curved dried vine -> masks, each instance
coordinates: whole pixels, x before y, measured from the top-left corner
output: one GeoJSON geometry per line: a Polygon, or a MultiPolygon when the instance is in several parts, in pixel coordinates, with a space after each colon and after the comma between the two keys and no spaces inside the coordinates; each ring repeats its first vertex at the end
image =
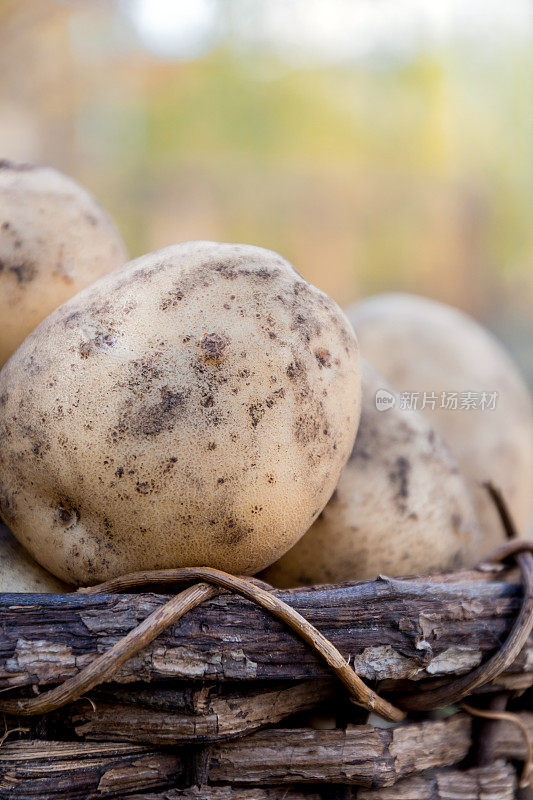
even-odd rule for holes
{"type": "Polygon", "coordinates": [[[215,569],[204,567],[191,567],[135,573],[117,578],[96,586],[80,590],[86,593],[97,594],[109,594],[144,585],[168,584],[194,580],[199,580],[203,582],[188,588],[152,614],[134,630],[76,675],[57,687],[34,698],[0,701],[0,711],[22,715],[30,715],[53,710],[74,700],[98,684],[109,680],[126,660],[148,644],[166,627],[174,622],[189,610],[210,597],[221,588],[234,592],[255,603],[282,621],[315,650],[348,690],[352,701],[391,721],[400,721],[404,719],[405,713],[378,695],[359,678],[335,646],[298,612],[258,584],[215,569]]]}

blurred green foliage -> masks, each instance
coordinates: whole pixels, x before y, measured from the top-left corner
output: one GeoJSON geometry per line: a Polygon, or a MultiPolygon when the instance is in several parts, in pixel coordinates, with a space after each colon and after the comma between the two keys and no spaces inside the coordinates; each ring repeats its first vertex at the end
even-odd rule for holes
{"type": "MultiPolygon", "coordinates": [[[[499,325],[504,332],[519,325],[531,337],[533,233],[533,28],[492,42],[452,33],[438,44],[422,46],[404,58],[385,53],[371,58],[300,60],[282,48],[249,42],[233,33],[230,16],[252,7],[244,1],[228,0],[225,32],[211,49],[191,60],[158,57],[144,47],[132,25],[129,4],[0,0],[0,148],[6,155],[49,162],[85,183],[113,213],[134,255],[189,237],[247,241],[280,250],[306,276],[344,303],[368,292],[398,289],[423,293],[451,302],[499,325]]],[[[257,26],[266,5],[254,5],[257,26]]]]}

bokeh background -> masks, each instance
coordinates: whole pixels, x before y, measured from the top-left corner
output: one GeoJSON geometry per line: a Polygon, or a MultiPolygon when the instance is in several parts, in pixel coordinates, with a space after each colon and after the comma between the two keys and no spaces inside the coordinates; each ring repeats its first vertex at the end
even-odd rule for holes
{"type": "Polygon", "coordinates": [[[281,251],[304,275],[344,305],[371,292],[411,290],[452,303],[483,321],[507,343],[533,385],[533,5],[527,0],[299,0],[0,0],[0,154],[4,157],[50,163],[85,184],[109,210],[121,229],[133,256],[179,241],[197,238],[249,242],[281,251]]]}

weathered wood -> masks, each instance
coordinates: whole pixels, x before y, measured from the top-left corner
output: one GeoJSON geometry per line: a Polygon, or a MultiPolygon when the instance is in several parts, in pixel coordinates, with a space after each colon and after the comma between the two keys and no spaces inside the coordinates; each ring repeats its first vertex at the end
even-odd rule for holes
{"type": "MultiPolygon", "coordinates": [[[[358,674],[367,679],[417,680],[467,672],[491,654],[508,632],[520,606],[520,585],[494,581],[451,582],[447,575],[440,582],[437,578],[401,580],[383,578],[365,583],[287,591],[276,593],[318,627],[350,660],[358,674]]],[[[223,595],[197,608],[121,668],[117,680],[124,682],[175,678],[219,680],[297,680],[328,675],[326,666],[284,626],[245,600],[223,595]]],[[[51,684],[72,675],[111,645],[166,600],[153,594],[109,596],[73,595],[0,595],[0,687],[51,684]]],[[[533,670],[533,643],[532,639],[512,667],[513,674],[533,670]]]]}
{"type": "Polygon", "coordinates": [[[119,798],[143,791],[162,789],[176,784],[184,774],[184,763],[180,753],[165,753],[140,746],[123,744],[109,744],[34,741],[28,742],[5,743],[0,750],[0,800],[87,800],[94,798],[119,798]]]}
{"type": "MultiPolygon", "coordinates": [[[[206,786],[202,787],[194,787],[187,789],[174,789],[160,793],[141,794],[132,796],[130,800],[324,800],[323,794],[315,790],[305,787],[298,789],[284,787],[248,788],[229,786],[206,786]]],[[[502,800],[508,800],[505,796],[502,800]]]]}
{"type": "MultiPolygon", "coordinates": [[[[492,745],[492,753],[495,758],[505,758],[522,760],[526,754],[526,745],[522,734],[518,726],[506,721],[501,721],[497,726],[493,736],[492,745]]],[[[521,711],[518,715],[521,720],[526,724],[529,732],[530,738],[533,738],[533,712],[525,711],[521,711]]]]}
{"type": "MultiPolygon", "coordinates": [[[[314,786],[341,784],[363,787],[352,796],[362,800],[415,800],[447,798],[470,800],[489,798],[506,800],[514,783],[513,774],[496,761],[492,765],[463,773],[443,769],[461,762],[471,746],[471,719],[462,712],[446,720],[404,724],[386,729],[365,725],[334,731],[295,729],[260,731],[240,740],[227,741],[205,748],[185,748],[163,751],[151,747],[131,744],[29,741],[7,742],[0,749],[0,800],[20,800],[38,797],[44,800],[64,800],[123,797],[148,793],[164,792],[160,800],[177,786],[193,785],[193,776],[204,786],[209,783],[251,789],[256,786],[275,785],[286,787],[289,793],[305,784],[316,794],[314,786]],[[383,788],[393,785],[395,789],[388,792],[383,788]]],[[[526,750],[517,729],[503,722],[495,747],[495,758],[520,759],[526,750]]],[[[533,734],[533,714],[521,714],[529,729],[533,734]]],[[[242,795],[247,800],[268,800],[268,796],[257,794],[242,795]]],[[[224,800],[223,789],[216,789],[213,800],[224,800]]]]}
{"type": "Polygon", "coordinates": [[[216,741],[246,734],[265,726],[275,724],[290,715],[305,711],[334,696],[336,686],[332,680],[319,680],[279,686],[247,692],[222,692],[221,687],[207,686],[194,690],[118,691],[113,699],[110,692],[93,695],[94,708],[87,702],[78,703],[65,710],[64,714],[72,723],[78,736],[85,739],[145,743],[164,745],[216,741]]]}
{"type": "Polygon", "coordinates": [[[506,763],[498,763],[493,765],[463,771],[459,770],[440,770],[430,774],[402,780],[393,786],[375,790],[358,790],[354,796],[358,800],[516,800],[516,773],[512,766],[506,763]]]}
{"type": "Polygon", "coordinates": [[[440,722],[426,722],[387,728],[378,728],[370,725],[354,726],[347,730],[315,730],[307,729],[262,731],[245,738],[218,745],[211,750],[208,773],[210,781],[246,784],[314,783],[319,782],[352,784],[370,787],[390,785],[406,775],[457,763],[465,757],[470,746],[471,721],[461,714],[440,722]]]}
{"type": "MultiPolygon", "coordinates": [[[[490,766],[465,770],[443,769],[419,776],[402,780],[393,786],[374,790],[360,789],[355,787],[342,794],[348,800],[515,800],[516,775],[512,765],[501,762],[490,766]]],[[[179,790],[170,790],[163,793],[135,795],[130,800],[324,800],[324,798],[340,796],[334,791],[325,795],[311,786],[298,789],[282,787],[256,788],[251,789],[226,785],[224,786],[208,786],[179,790]]]]}
{"type": "Polygon", "coordinates": [[[28,741],[6,742],[0,750],[0,800],[31,797],[52,798],[120,797],[154,787],[169,788],[180,783],[231,783],[237,785],[269,785],[311,783],[339,783],[372,787],[389,785],[404,777],[429,769],[455,764],[464,758],[471,744],[471,721],[466,715],[460,714],[444,721],[416,723],[384,729],[369,725],[355,726],[348,730],[272,729],[252,734],[242,739],[222,742],[206,748],[184,748],[170,752],[159,751],[152,747],[131,744],[28,741]]]}

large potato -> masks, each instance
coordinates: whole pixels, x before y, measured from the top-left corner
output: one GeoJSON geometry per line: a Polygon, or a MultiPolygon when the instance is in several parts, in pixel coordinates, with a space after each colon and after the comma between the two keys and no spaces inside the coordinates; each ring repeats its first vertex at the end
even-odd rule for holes
{"type": "Polygon", "coordinates": [[[425,391],[429,400],[422,412],[441,435],[456,457],[469,485],[484,533],[480,557],[503,541],[502,524],[482,484],[489,480],[503,492],[519,530],[525,535],[529,529],[533,491],[533,424],[531,401],[527,387],[510,358],[492,335],[468,316],[446,305],[420,297],[400,294],[375,296],[357,304],[347,312],[359,339],[362,354],[401,392],[419,392],[418,408],[422,408],[425,391]],[[495,409],[490,410],[492,392],[498,392],[495,409]],[[453,392],[456,392],[457,408],[453,408],[453,392]],[[431,393],[435,393],[435,409],[432,402],[431,393]]]}
{"type": "Polygon", "coordinates": [[[91,584],[131,570],[205,564],[238,573],[253,574],[279,557],[308,529],[329,498],[352,448],[360,412],[360,381],[357,344],[349,322],[330,298],[303,280],[288,262],[273,252],[244,245],[195,242],[173,246],[136,260],[99,280],[60,307],[30,335],[0,373],[0,513],[19,539],[48,570],[70,582],[91,584]]]}
{"type": "Polygon", "coordinates": [[[126,261],[127,257],[122,239],[108,216],[88,192],[66,176],[51,168],[27,164],[17,164],[3,160],[0,164],[0,367],[28,334],[53,310],[70,297],[102,275],[126,261]]]}
{"type": "Polygon", "coordinates": [[[402,410],[398,404],[383,411],[376,408],[376,393],[381,390],[393,395],[385,380],[363,360],[362,380],[363,388],[361,420],[352,454],[342,473],[335,492],[326,507],[310,529],[288,553],[266,571],[265,577],[271,584],[281,587],[374,578],[381,573],[395,576],[435,572],[463,566],[475,560],[480,534],[471,500],[454,457],[421,414],[402,410]]]}
{"type": "Polygon", "coordinates": [[[0,523],[0,593],[8,592],[55,593],[69,591],[68,587],[57,580],[38,565],[29,555],[12,535],[6,527],[0,523]]]}

